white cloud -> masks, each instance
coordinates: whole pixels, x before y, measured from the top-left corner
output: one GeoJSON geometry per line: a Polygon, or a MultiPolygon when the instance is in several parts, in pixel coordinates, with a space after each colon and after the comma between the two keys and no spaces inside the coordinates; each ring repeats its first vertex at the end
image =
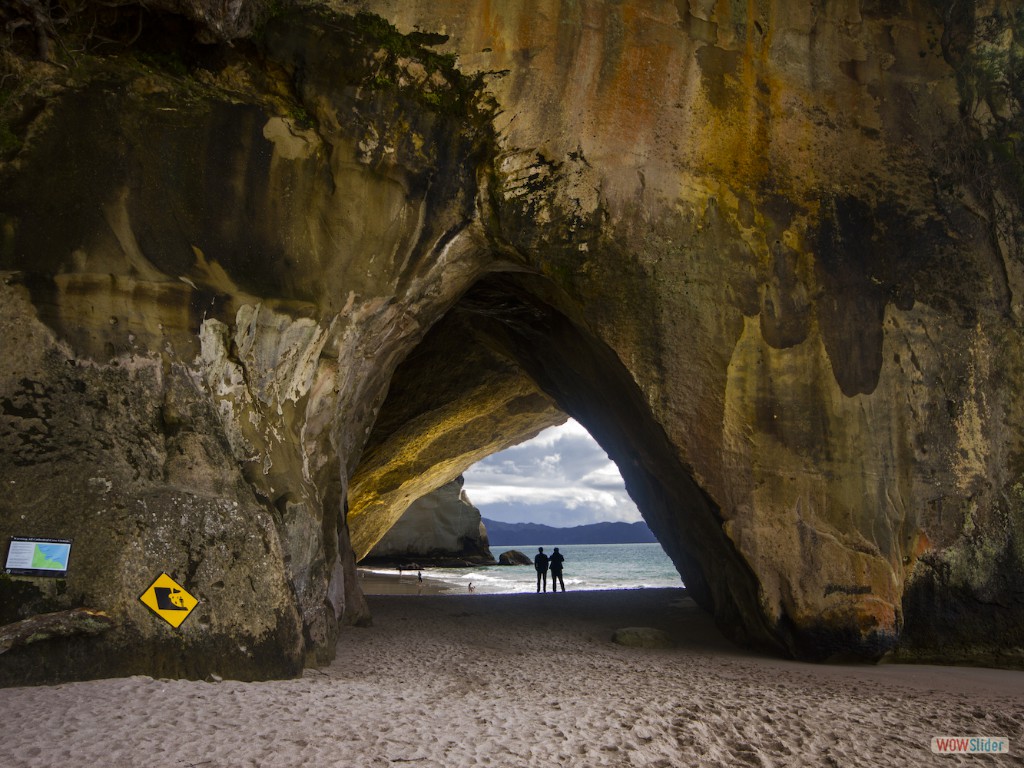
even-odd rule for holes
{"type": "Polygon", "coordinates": [[[623,486],[623,481],[620,473],[616,465],[609,460],[605,465],[597,468],[586,474],[582,479],[583,482],[593,487],[604,488],[611,490],[616,490],[623,486]]]}
{"type": "Polygon", "coordinates": [[[465,492],[485,517],[508,522],[533,522],[559,526],[567,526],[606,521],[636,522],[642,518],[626,491],[617,467],[581,425],[570,419],[565,424],[547,429],[532,439],[478,462],[465,473],[465,492]]]}

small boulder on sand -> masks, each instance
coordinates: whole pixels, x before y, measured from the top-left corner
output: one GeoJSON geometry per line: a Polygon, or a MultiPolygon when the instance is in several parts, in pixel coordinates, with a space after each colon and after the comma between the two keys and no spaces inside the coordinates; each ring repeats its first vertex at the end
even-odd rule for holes
{"type": "Polygon", "coordinates": [[[664,631],[648,627],[629,627],[619,629],[614,632],[612,639],[614,643],[628,647],[651,648],[668,648],[673,646],[671,638],[664,631]]]}

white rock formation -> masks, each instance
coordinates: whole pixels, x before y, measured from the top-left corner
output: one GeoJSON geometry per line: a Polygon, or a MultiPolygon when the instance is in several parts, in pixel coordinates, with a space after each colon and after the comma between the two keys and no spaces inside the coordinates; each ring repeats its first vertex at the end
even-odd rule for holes
{"type": "Polygon", "coordinates": [[[414,502],[370,553],[369,558],[404,558],[424,560],[457,558],[477,561],[493,559],[489,551],[486,530],[482,522],[480,512],[470,501],[463,488],[464,479],[460,477],[414,502]]]}

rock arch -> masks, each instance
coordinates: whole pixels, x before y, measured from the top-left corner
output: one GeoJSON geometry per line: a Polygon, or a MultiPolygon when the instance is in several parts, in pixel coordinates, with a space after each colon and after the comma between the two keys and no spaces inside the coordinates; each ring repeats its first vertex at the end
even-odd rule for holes
{"type": "Polygon", "coordinates": [[[740,635],[805,658],[841,653],[1012,662],[1019,657],[1024,524],[1021,305],[1020,93],[976,76],[1024,35],[998,2],[940,16],[933,6],[771,2],[750,6],[660,1],[494,4],[363,1],[359,15],[297,9],[250,27],[266,4],[253,1],[231,25],[190,4],[190,27],[161,18],[114,53],[90,50],[69,70],[19,59],[15,91],[0,107],[0,338],[4,357],[0,374],[0,534],[74,537],[76,572],[63,584],[3,581],[0,607],[16,615],[84,604],[112,611],[116,628],[103,637],[0,656],[5,681],[121,673],[251,677],[284,675],[331,656],[341,622],[366,620],[356,581],[345,500],[419,491],[379,459],[394,435],[430,436],[386,403],[403,385],[399,365],[428,365],[431,334],[473,333],[492,352],[487,386],[523,429],[554,402],[587,425],[619,463],[650,521],[711,610],[740,635]],[[187,580],[204,602],[180,634],[155,624],[134,598],[159,569],[187,580]],[[215,41],[252,35],[231,48],[215,41]]]}
{"type": "Polygon", "coordinates": [[[364,457],[373,469],[357,468],[350,495],[351,511],[349,521],[356,558],[365,553],[368,532],[381,527],[367,518],[395,519],[408,503],[404,495],[389,504],[379,496],[379,476],[406,477],[421,490],[445,482],[485,455],[521,440],[568,414],[585,426],[620,468],[629,492],[680,571],[690,591],[737,639],[786,653],[786,642],[768,627],[760,613],[757,600],[757,580],[722,534],[720,512],[694,481],[692,470],[684,465],[660,426],[653,419],[633,378],[612,351],[542,297],[553,295],[551,282],[535,275],[494,273],[476,282],[431,332],[423,347],[399,368],[364,457]],[[530,384],[540,392],[522,397],[507,410],[479,408],[483,401],[506,405],[500,389],[491,384],[496,372],[507,373],[511,364],[520,388],[530,384]],[[427,459],[416,449],[411,461],[402,449],[402,442],[419,448],[419,430],[429,433],[433,451],[427,459]],[[456,375],[477,397],[463,397],[449,386],[453,367],[456,375]],[[474,426],[482,409],[486,416],[483,435],[474,426]],[[534,401],[544,408],[539,412],[523,407],[534,401]],[[476,392],[482,381],[492,388],[485,394],[476,392]],[[396,441],[394,423],[405,427],[396,441]],[[460,358],[469,366],[452,366],[460,358]],[[522,418],[529,429],[517,429],[522,418]],[[444,417],[432,417],[440,409],[444,417]]]}

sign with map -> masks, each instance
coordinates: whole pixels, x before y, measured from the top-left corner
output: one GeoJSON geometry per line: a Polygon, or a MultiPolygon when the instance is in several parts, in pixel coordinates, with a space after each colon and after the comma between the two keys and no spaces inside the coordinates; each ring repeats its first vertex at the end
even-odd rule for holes
{"type": "Polygon", "coordinates": [[[156,579],[138,599],[157,616],[165,621],[173,627],[177,629],[197,606],[199,601],[166,573],[162,573],[156,579]]]}
{"type": "Polygon", "coordinates": [[[34,538],[26,537],[11,537],[5,567],[6,573],[13,575],[65,577],[67,573],[72,541],[67,539],[34,538]]]}

